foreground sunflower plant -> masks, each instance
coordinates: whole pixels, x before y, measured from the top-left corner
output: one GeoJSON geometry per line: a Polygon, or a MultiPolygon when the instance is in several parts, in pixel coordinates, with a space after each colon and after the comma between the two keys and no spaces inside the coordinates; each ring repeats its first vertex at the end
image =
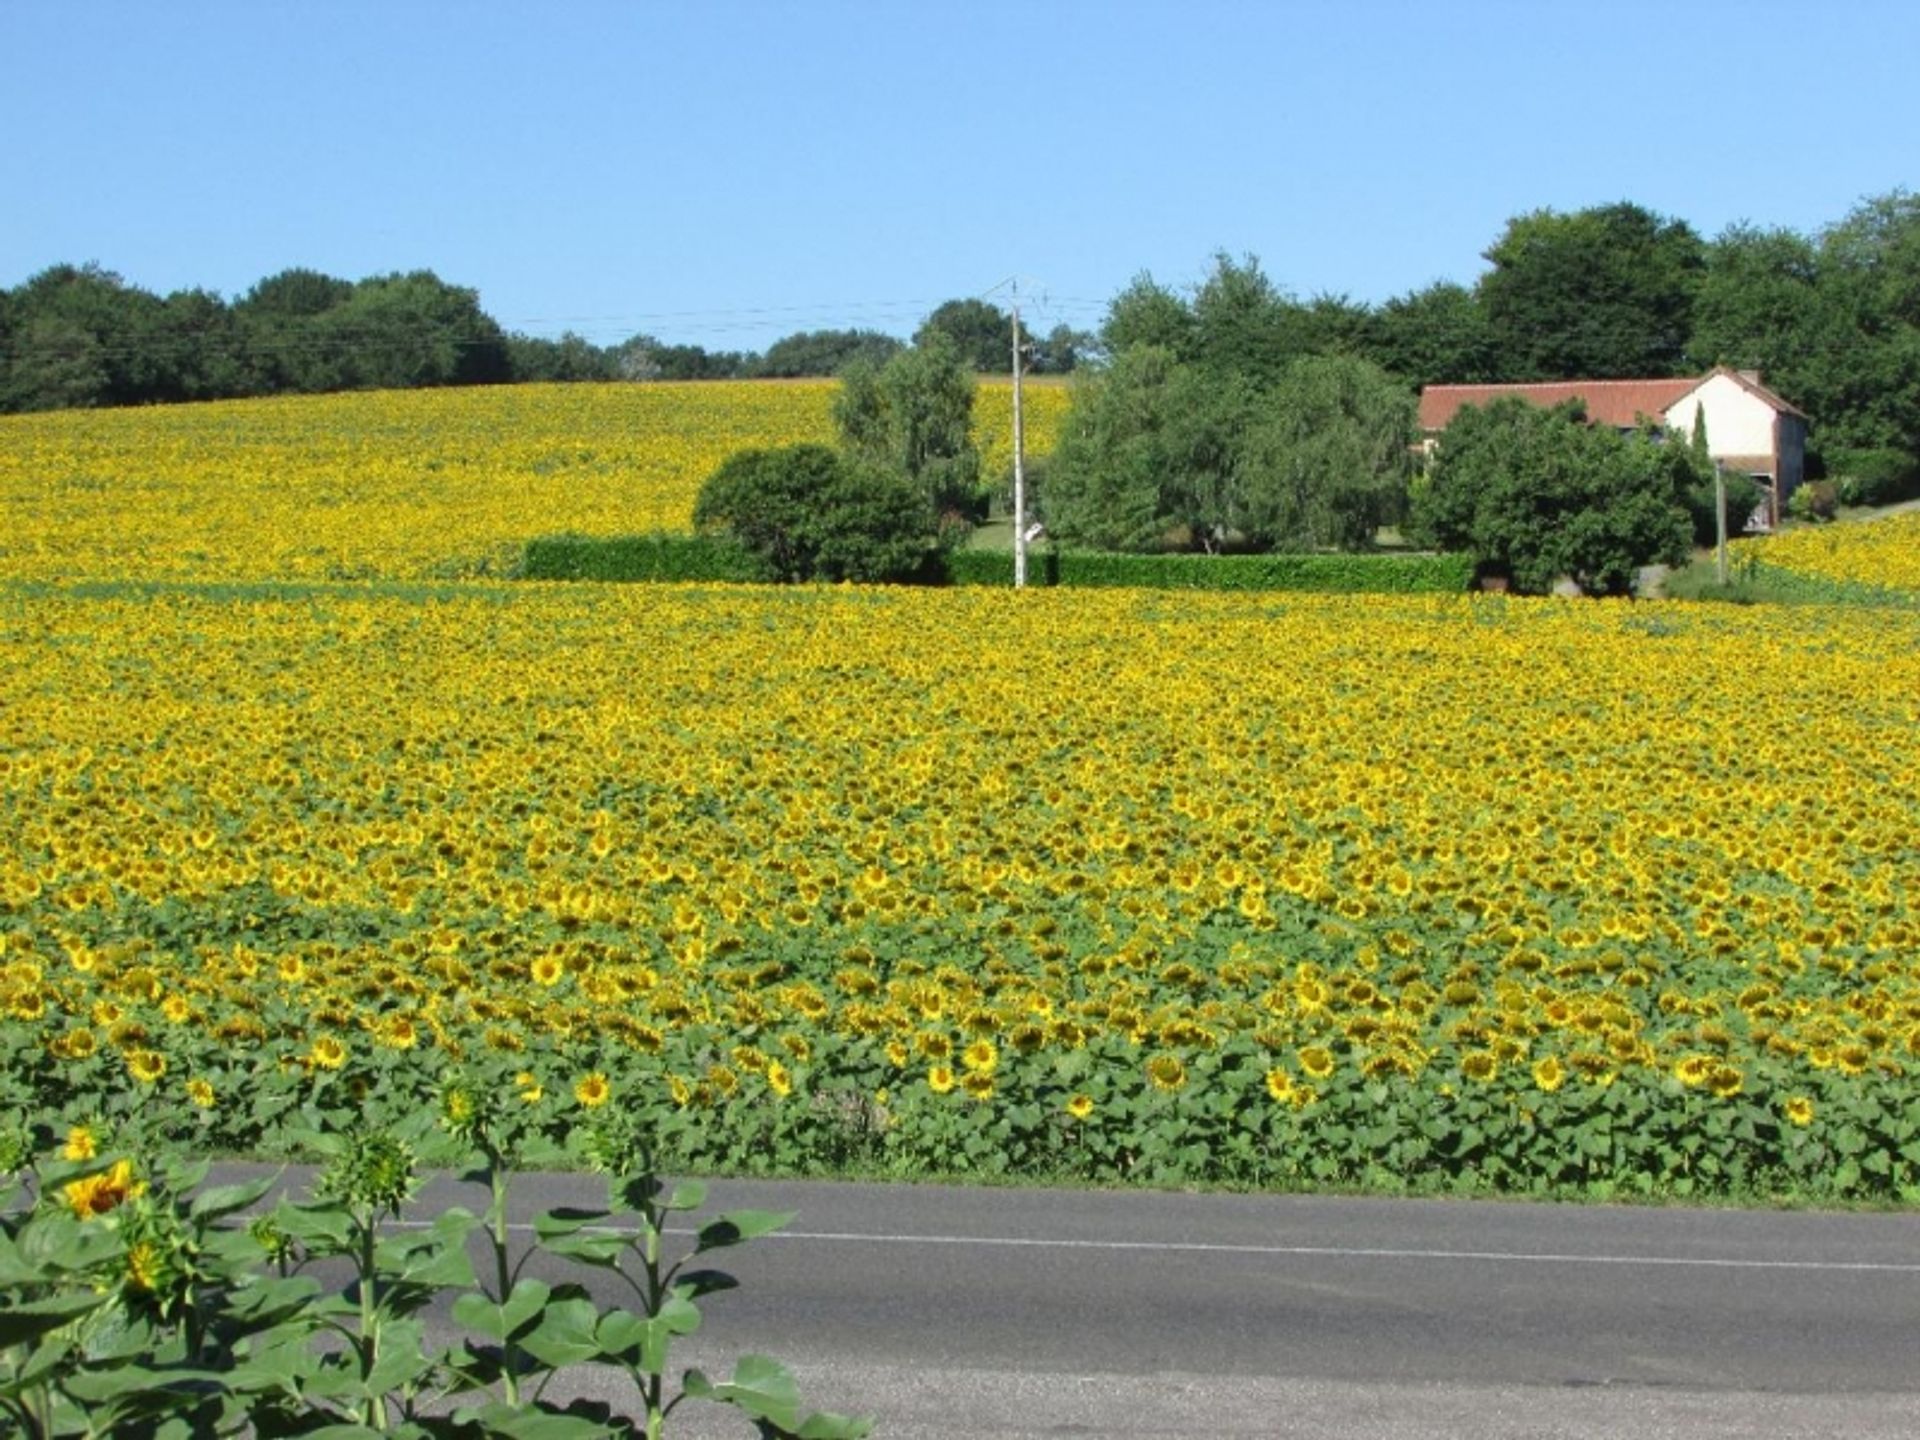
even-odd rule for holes
{"type": "Polygon", "coordinates": [[[699,1328],[701,1297],[736,1286],[731,1276],[692,1264],[700,1257],[775,1232],[790,1217],[744,1210],[707,1219],[685,1253],[670,1259],[662,1243],[668,1218],[700,1209],[706,1196],[697,1184],[669,1188],[652,1174],[627,1122],[581,1129],[580,1155],[608,1169],[605,1210],[554,1209],[535,1220],[533,1247],[515,1256],[507,1246],[508,1154],[482,1092],[450,1084],[440,1113],[409,1126],[310,1135],[310,1149],[322,1162],[310,1194],[262,1208],[279,1179],[207,1188],[205,1164],[143,1163],[75,1131],[58,1154],[0,1156],[16,1174],[0,1195],[0,1412],[9,1431],[31,1437],[287,1435],[453,1437],[559,1440],[662,1436],[683,1402],[702,1399],[731,1407],[763,1437],[858,1440],[870,1422],[803,1411],[791,1374],[767,1356],[744,1356],[724,1382],[689,1369],[674,1393],[666,1380],[673,1343],[699,1328]],[[492,1197],[484,1217],[454,1206],[423,1227],[397,1223],[424,1161],[463,1157],[492,1197]],[[555,1379],[586,1364],[612,1368],[632,1380],[629,1405],[547,1398],[555,1379]],[[604,1305],[581,1282],[550,1283],[523,1273],[536,1253],[600,1273],[624,1294],[604,1305]],[[429,1333],[429,1309],[450,1310],[455,1332],[442,1340],[429,1333]]]}

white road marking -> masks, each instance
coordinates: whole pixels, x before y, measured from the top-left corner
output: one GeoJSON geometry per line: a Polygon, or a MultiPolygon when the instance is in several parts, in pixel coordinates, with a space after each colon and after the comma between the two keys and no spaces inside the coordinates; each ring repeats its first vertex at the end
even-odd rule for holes
{"type": "MultiPolygon", "coordinates": [[[[1621,1266],[1854,1273],[1920,1274],[1920,1262],[1884,1262],[1490,1251],[1415,1248],[1237,1244],[1179,1241],[1140,1241],[782,1230],[760,1238],[767,1240],[881,1245],[1078,1250],[1095,1252],[1201,1254],[1236,1256],[1574,1266],[1621,1266]]],[[[426,1229],[431,1221],[405,1220],[387,1222],[398,1229],[426,1229]]],[[[692,1239],[697,1230],[669,1226],[663,1233],[672,1238],[692,1239]]],[[[509,1222],[509,1233],[532,1234],[534,1227],[529,1223],[509,1222]]]]}
{"type": "Polygon", "coordinates": [[[766,1238],[855,1243],[1051,1248],[1125,1252],[1156,1252],[1348,1259],[1375,1259],[1566,1265],[1662,1266],[1768,1270],[1857,1271],[1920,1274],[1920,1263],[1749,1259],[1448,1250],[1411,1248],[1254,1245],[1169,1241],[1113,1241],[1003,1237],[927,1236],[824,1232],[782,1231],[766,1238]]]}

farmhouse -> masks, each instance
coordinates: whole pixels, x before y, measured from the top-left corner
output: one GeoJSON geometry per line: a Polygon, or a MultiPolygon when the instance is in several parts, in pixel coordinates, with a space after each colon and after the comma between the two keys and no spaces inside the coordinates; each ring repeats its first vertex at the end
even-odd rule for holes
{"type": "Polygon", "coordinates": [[[1583,400],[1590,422],[1627,429],[1653,418],[1684,437],[1693,434],[1696,414],[1704,412],[1709,454],[1729,471],[1749,475],[1761,487],[1763,503],[1748,523],[1748,529],[1770,529],[1803,479],[1807,417],[1761,383],[1759,373],[1719,367],[1698,378],[1569,381],[1524,384],[1436,385],[1422,389],[1418,420],[1429,447],[1460,408],[1514,395],[1547,408],[1573,398],[1583,400]]]}

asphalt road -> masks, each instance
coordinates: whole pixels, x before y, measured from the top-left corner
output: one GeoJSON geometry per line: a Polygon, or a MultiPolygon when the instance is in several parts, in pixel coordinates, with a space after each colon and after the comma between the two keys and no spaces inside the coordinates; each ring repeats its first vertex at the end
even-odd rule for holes
{"type": "MultiPolygon", "coordinates": [[[[1920,1216],[801,1183],[714,1182],[710,1209],[740,1206],[799,1212],[787,1232],[725,1255],[743,1288],[704,1301],[708,1324],[675,1361],[724,1371],[737,1354],[761,1350],[790,1364],[810,1404],[878,1416],[880,1436],[933,1436],[1722,1437],[1920,1436],[1920,1216]]],[[[599,1183],[587,1177],[529,1176],[516,1181],[515,1224],[554,1204],[595,1204],[599,1183]]],[[[475,1189],[440,1180],[422,1191],[415,1213],[485,1201],[475,1189]]],[[[724,1418],[683,1435],[748,1433],[724,1418]]]]}

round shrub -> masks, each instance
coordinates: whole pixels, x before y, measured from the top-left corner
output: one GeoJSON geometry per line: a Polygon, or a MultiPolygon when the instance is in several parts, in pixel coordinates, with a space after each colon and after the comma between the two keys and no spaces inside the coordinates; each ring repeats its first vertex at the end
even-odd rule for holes
{"type": "Polygon", "coordinates": [[[729,535],[759,563],[762,579],[776,582],[841,581],[876,583],[909,579],[921,569],[932,546],[933,514],[925,495],[891,472],[849,460],[826,446],[808,445],[738,452],[722,463],[703,485],[694,510],[694,526],[704,533],[729,535]]]}

